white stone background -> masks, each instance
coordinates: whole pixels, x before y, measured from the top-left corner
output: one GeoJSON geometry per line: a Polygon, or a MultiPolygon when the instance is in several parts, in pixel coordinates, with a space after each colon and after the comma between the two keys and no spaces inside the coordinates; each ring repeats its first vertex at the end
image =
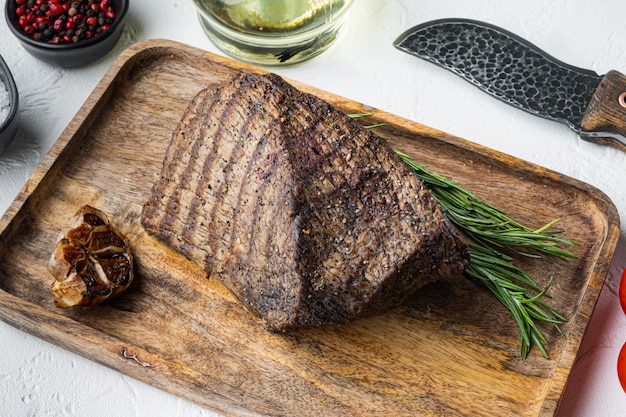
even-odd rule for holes
{"type": "MultiPolygon", "coordinates": [[[[621,0],[554,0],[549,2],[530,0],[522,2],[486,0],[356,0],[345,33],[334,47],[316,59],[298,66],[274,69],[279,74],[419,122],[584,181],[602,190],[613,200],[623,218],[626,211],[626,152],[583,141],[563,125],[538,118],[496,101],[449,72],[395,50],[391,42],[407,28],[429,20],[450,17],[478,19],[502,26],[534,43],[562,61],[603,74],[612,69],[626,71],[626,4],[621,0]]],[[[4,212],[41,159],[62,132],[122,49],[140,40],[155,38],[171,39],[219,53],[202,32],[191,0],[159,1],[131,0],[131,10],[124,36],[114,51],[99,61],[83,68],[64,70],[36,61],[22,49],[6,27],[3,8],[0,18],[0,53],[14,73],[21,97],[21,124],[18,136],[0,158],[0,213],[4,212]]],[[[0,322],[0,416],[67,416],[96,417],[107,416],[213,416],[218,415],[59,348],[0,322]]],[[[611,267],[578,355],[558,417],[626,416],[626,396],[619,385],[615,371],[618,351],[626,340],[626,317],[620,310],[617,293],[621,272],[626,265],[625,225],[611,267]]]]}

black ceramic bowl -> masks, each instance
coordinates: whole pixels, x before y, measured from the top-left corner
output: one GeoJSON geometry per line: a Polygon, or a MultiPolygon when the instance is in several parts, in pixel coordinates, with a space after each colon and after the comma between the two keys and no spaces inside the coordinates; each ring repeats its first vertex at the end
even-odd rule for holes
{"type": "Polygon", "coordinates": [[[17,130],[18,124],[18,110],[19,100],[18,91],[12,75],[8,67],[2,57],[0,55],[0,79],[4,84],[8,91],[10,103],[8,115],[6,117],[2,122],[0,119],[0,153],[2,153],[12,140],[17,130]]]}
{"type": "Polygon", "coordinates": [[[122,34],[129,6],[129,0],[111,0],[117,12],[117,16],[108,30],[97,36],[74,43],[61,43],[53,44],[35,40],[23,33],[18,26],[18,17],[16,13],[17,5],[15,0],[5,0],[5,15],[9,28],[28,52],[39,60],[65,68],[85,65],[102,57],[116,45],[122,34]]]}

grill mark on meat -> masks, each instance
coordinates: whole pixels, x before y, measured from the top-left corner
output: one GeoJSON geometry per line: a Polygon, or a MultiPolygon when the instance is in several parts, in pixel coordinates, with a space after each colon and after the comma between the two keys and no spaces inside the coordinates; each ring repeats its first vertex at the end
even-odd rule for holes
{"type": "MultiPolygon", "coordinates": [[[[251,231],[248,231],[246,237],[247,242],[246,249],[247,253],[251,253],[255,250],[261,249],[266,256],[271,250],[272,233],[270,229],[265,235],[261,234],[257,234],[261,239],[257,247],[255,247],[256,240],[251,238],[253,233],[263,228],[263,224],[260,222],[261,216],[260,204],[267,206],[260,198],[265,194],[268,182],[274,178],[275,172],[275,164],[279,156],[274,154],[273,160],[270,163],[270,167],[264,167],[262,172],[255,172],[255,163],[262,155],[260,150],[261,142],[256,147],[252,161],[249,165],[246,174],[248,178],[255,178],[255,173],[258,179],[263,181],[256,191],[257,197],[255,201],[246,201],[250,204],[244,204],[247,210],[252,211],[250,226],[251,231]]],[[[247,199],[251,188],[252,181],[242,184],[239,200],[247,199]]],[[[277,203],[273,205],[273,217],[275,217],[281,206],[286,203],[283,197],[277,203]]],[[[232,238],[231,236],[231,248],[233,243],[232,238]]]]}
{"type": "MultiPolygon", "coordinates": [[[[258,249],[268,256],[272,250],[270,243],[273,237],[271,233],[261,234],[263,225],[259,225],[260,213],[258,201],[255,205],[253,201],[242,202],[249,198],[251,188],[256,178],[263,180],[257,190],[256,194],[263,195],[268,184],[271,176],[275,174],[275,163],[281,159],[277,151],[266,155],[261,151],[271,136],[276,134],[279,124],[279,119],[274,119],[269,122],[267,130],[262,134],[260,140],[251,142],[256,144],[251,152],[251,158],[245,170],[245,175],[250,181],[244,182],[241,186],[233,216],[233,225],[238,224],[238,217],[248,215],[252,219],[250,223],[250,230],[246,231],[232,230],[228,247],[231,252],[236,244],[240,251],[248,254],[258,249]],[[246,242],[244,251],[243,245],[240,241],[242,234],[246,242]],[[252,235],[262,237],[260,242],[252,239],[252,235]],[[269,168],[264,162],[270,160],[269,168]]],[[[257,101],[251,105],[252,109],[248,114],[258,113],[258,107],[264,105],[266,92],[255,98],[257,101]]],[[[276,204],[269,204],[265,207],[273,206],[274,216],[285,203],[284,198],[276,204]]],[[[247,126],[243,126],[242,132],[247,130],[247,126]]],[[[249,143],[245,139],[243,143],[249,143]]]]}
{"type": "MultiPolygon", "coordinates": [[[[214,163],[220,163],[221,161],[218,151],[221,146],[228,145],[223,143],[224,136],[223,132],[229,128],[229,120],[237,113],[237,109],[235,97],[231,96],[220,117],[219,123],[217,123],[217,130],[214,137],[218,139],[213,142],[212,148],[208,154],[202,169],[206,184],[202,184],[204,189],[210,181],[214,180],[212,169],[214,163]]],[[[219,200],[225,192],[224,187],[227,187],[224,168],[221,172],[224,176],[217,180],[220,186],[215,189],[216,197],[219,200]]],[[[216,211],[219,207],[215,204],[210,210],[209,218],[215,218],[216,211]]],[[[209,120],[203,120],[203,125],[207,125],[209,120]]]]}
{"type": "MultiPolygon", "coordinates": [[[[172,139],[166,158],[169,164],[168,169],[178,174],[178,170],[183,169],[183,173],[178,177],[182,180],[178,182],[164,181],[165,187],[160,187],[159,191],[165,200],[166,211],[172,210],[173,216],[164,216],[160,223],[159,230],[164,231],[173,231],[180,230],[181,233],[162,233],[158,236],[174,247],[180,246],[179,250],[189,257],[193,257],[192,252],[202,252],[203,248],[190,244],[193,239],[193,233],[196,229],[197,221],[191,223],[188,216],[191,215],[191,208],[185,213],[181,213],[180,201],[184,193],[191,193],[194,169],[200,155],[197,151],[203,147],[203,141],[195,140],[196,136],[190,126],[192,109],[196,112],[206,113],[219,103],[208,103],[194,99],[189,109],[184,116],[176,133],[183,135],[185,144],[191,143],[191,150],[188,151],[189,145],[180,146],[180,144],[172,139]],[[175,227],[176,223],[181,223],[181,227],[175,227]],[[193,158],[196,153],[199,157],[193,158]],[[171,187],[172,191],[167,191],[171,187]]],[[[206,134],[207,125],[201,124],[200,136],[206,134]]]]}
{"type": "MultiPolygon", "coordinates": [[[[239,252],[242,245],[238,239],[236,247],[234,240],[243,234],[248,241],[245,253],[237,253],[242,256],[261,252],[266,259],[271,259],[275,262],[278,255],[276,251],[278,245],[273,241],[274,237],[271,226],[262,216],[262,209],[269,210],[269,218],[280,218],[281,211],[294,212],[291,201],[287,198],[287,193],[282,195],[278,201],[264,201],[263,198],[273,180],[283,182],[283,178],[276,178],[277,167],[282,159],[282,149],[278,148],[272,152],[266,153],[267,141],[276,141],[276,137],[279,133],[280,118],[268,119],[262,116],[260,120],[256,120],[261,126],[256,127],[258,134],[249,133],[250,140],[245,139],[244,142],[255,143],[253,150],[249,151],[250,159],[244,176],[249,180],[242,183],[239,195],[240,202],[254,187],[257,197],[256,204],[252,204],[246,207],[247,211],[241,213],[241,217],[246,217],[250,219],[247,229],[243,228],[247,223],[241,222],[242,231],[233,229],[230,244],[227,249],[230,254],[239,252]],[[275,163],[269,167],[264,163],[268,160],[275,163]]],[[[275,104],[282,102],[281,94],[276,95],[268,85],[263,85],[264,89],[259,93],[258,102],[254,102],[247,111],[251,115],[265,114],[260,108],[267,106],[276,109],[275,104]],[[276,103],[272,100],[267,101],[266,96],[275,99],[276,103]]],[[[267,299],[271,303],[273,299],[288,297],[291,290],[284,288],[284,282],[268,290],[267,299]]],[[[262,285],[261,281],[265,272],[251,268],[247,271],[256,282],[258,286],[262,285]]],[[[255,295],[245,288],[240,288],[240,298],[249,302],[255,295]]],[[[292,296],[292,309],[299,305],[297,298],[292,296]]],[[[261,305],[267,303],[262,300],[261,305]]],[[[284,184],[286,188],[291,185],[284,184]]]]}
{"type": "MultiPolygon", "coordinates": [[[[250,179],[253,167],[254,167],[259,156],[258,150],[264,142],[264,136],[257,142],[246,140],[251,134],[247,132],[250,130],[253,119],[248,113],[243,111],[243,109],[238,110],[246,116],[238,135],[245,140],[239,141],[242,145],[239,151],[242,154],[238,159],[236,153],[237,147],[234,148],[229,160],[229,165],[234,167],[237,163],[241,162],[245,165],[241,167],[245,177],[250,179]],[[255,150],[249,151],[251,155],[249,160],[240,160],[246,152],[246,147],[251,147],[255,150]]],[[[242,256],[250,251],[250,248],[243,249],[242,237],[246,240],[247,236],[242,236],[247,231],[241,231],[236,229],[240,217],[247,213],[248,207],[243,201],[246,197],[246,191],[248,190],[250,182],[244,182],[234,198],[233,211],[231,218],[230,229],[229,233],[225,234],[229,239],[226,248],[229,252],[236,250],[242,256]]],[[[252,213],[253,219],[250,226],[253,231],[256,226],[256,220],[254,220],[254,213],[252,213]]],[[[253,107],[260,105],[258,102],[254,102],[253,107]]],[[[254,100],[259,100],[255,96],[254,100]]],[[[259,129],[254,128],[255,131],[259,129]]]]}
{"type": "MultiPolygon", "coordinates": [[[[233,215],[234,222],[238,224],[237,220],[246,214],[251,216],[250,230],[237,233],[230,236],[229,248],[233,248],[237,240],[239,245],[243,245],[240,241],[242,234],[245,234],[244,238],[246,241],[245,253],[250,253],[255,249],[253,246],[255,242],[252,238],[252,231],[256,231],[261,227],[258,222],[260,213],[259,204],[251,204],[254,202],[249,200],[249,196],[253,185],[257,179],[262,181],[255,194],[263,196],[270,178],[276,172],[272,172],[273,165],[278,157],[275,152],[265,156],[262,151],[263,147],[276,128],[276,120],[273,120],[264,134],[258,141],[251,141],[255,143],[254,149],[251,153],[251,158],[245,169],[245,177],[250,181],[245,181],[241,186],[237,199],[237,207],[233,215]],[[267,161],[268,157],[271,159],[269,168],[264,162],[267,161]]],[[[266,255],[270,249],[269,240],[264,244],[260,245],[266,255]]],[[[242,141],[245,143],[250,143],[250,141],[242,141]]],[[[248,120],[252,120],[251,114],[248,120]]]]}
{"type": "Polygon", "coordinates": [[[423,285],[461,272],[469,263],[469,250],[432,196],[393,151],[351,119],[317,98],[294,89],[277,76],[245,74],[201,91],[188,107],[168,149],[160,179],[154,187],[153,196],[143,209],[142,220],[146,230],[198,263],[224,283],[239,299],[271,329],[283,330],[306,325],[342,323],[396,306],[423,285]],[[177,148],[190,149],[189,162],[184,166],[182,157],[175,161],[177,148]],[[186,176],[184,185],[179,184],[181,176],[186,176]]]}
{"type": "MultiPolygon", "coordinates": [[[[208,136],[209,132],[215,131],[214,136],[220,138],[221,134],[228,126],[226,122],[229,115],[233,114],[236,103],[234,99],[230,96],[230,100],[215,100],[216,105],[222,105],[224,110],[221,113],[219,121],[212,121],[208,116],[204,116],[201,125],[200,132],[196,138],[202,145],[204,159],[202,165],[196,188],[196,194],[204,197],[207,187],[212,187],[210,181],[212,180],[211,169],[217,158],[217,152],[220,142],[215,140],[209,150],[204,149],[208,144],[204,143],[200,138],[208,136]]],[[[217,237],[213,230],[214,209],[217,207],[209,207],[209,216],[202,216],[206,224],[206,230],[204,234],[208,242],[216,241],[217,237]]],[[[207,264],[206,268],[213,268],[208,263],[210,261],[211,251],[209,250],[204,258],[207,264]]],[[[216,88],[214,95],[219,97],[220,88],[216,88]]],[[[202,207],[207,204],[205,200],[202,207]]],[[[204,209],[203,213],[207,212],[204,209]]],[[[212,246],[206,245],[210,248],[212,246]]]]}
{"type": "MultiPolygon", "coordinates": [[[[235,161],[235,153],[238,149],[236,141],[226,141],[228,135],[218,135],[219,140],[216,141],[215,152],[220,166],[219,173],[221,174],[219,186],[215,192],[217,201],[230,199],[234,198],[229,194],[230,188],[231,178],[233,171],[232,166],[235,161]],[[228,157],[222,154],[228,153],[228,157]],[[230,152],[227,152],[231,146],[230,152]]],[[[229,112],[224,112],[224,118],[220,120],[220,125],[227,126],[233,125],[236,126],[242,125],[235,137],[239,137],[248,127],[251,122],[250,118],[245,117],[245,114],[241,114],[241,109],[236,106],[231,106],[229,112]],[[237,121],[231,119],[242,119],[244,123],[237,123],[237,121]]],[[[233,236],[233,227],[235,224],[233,217],[236,213],[234,209],[225,226],[227,232],[217,238],[224,240],[224,235],[229,236],[233,236]]],[[[221,207],[215,204],[211,210],[211,218],[219,217],[216,211],[221,207]]],[[[237,96],[232,95],[230,103],[236,103],[239,101],[237,96]]],[[[217,267],[212,258],[207,260],[208,264],[213,265],[213,269],[217,267]]],[[[230,202],[229,206],[236,207],[238,201],[235,199],[234,204],[230,202]]],[[[210,170],[213,168],[209,165],[206,169],[210,170]]]]}
{"type": "MultiPolygon", "coordinates": [[[[195,194],[191,201],[188,212],[187,225],[183,230],[183,236],[186,241],[193,241],[193,234],[197,228],[200,215],[198,210],[202,204],[202,199],[200,190],[206,182],[203,175],[194,175],[198,163],[201,156],[201,149],[203,145],[203,141],[197,139],[195,141],[193,136],[186,139],[193,142],[190,153],[190,160],[185,169],[182,176],[186,179],[189,190],[195,189],[195,194]]],[[[213,111],[218,103],[217,101],[209,103],[202,101],[198,103],[200,114],[207,114],[213,111]]],[[[206,136],[211,128],[210,123],[201,124],[200,137],[206,136]]]]}
{"type": "MultiPolygon", "coordinates": [[[[189,174],[187,181],[188,186],[184,190],[192,196],[190,200],[194,201],[203,194],[203,189],[211,180],[211,168],[214,161],[213,155],[217,155],[217,150],[225,144],[217,140],[210,149],[204,149],[206,144],[194,138],[210,135],[220,138],[225,136],[222,132],[229,127],[228,119],[237,113],[235,98],[227,101],[215,101],[205,108],[199,109],[200,114],[208,114],[218,108],[222,115],[220,123],[211,123],[206,117],[200,125],[198,134],[192,129],[184,132],[188,139],[193,141],[193,148],[200,152],[199,156],[204,156],[202,160],[196,159],[186,167],[182,176],[189,174]],[[195,175],[199,162],[202,162],[201,175],[195,175]]],[[[198,220],[203,221],[208,224],[206,217],[193,211],[193,204],[189,204],[187,214],[179,213],[178,219],[184,220],[182,229],[185,242],[192,242],[196,234],[199,224],[198,220]]],[[[223,193],[223,188],[227,183],[226,177],[220,181],[221,186],[218,190],[219,194],[223,193]]],[[[185,247],[184,253],[189,254],[197,249],[195,246],[185,247]]],[[[207,241],[211,239],[210,228],[206,228],[207,241]]],[[[219,96],[219,90],[211,93],[219,96]]],[[[209,252],[203,256],[209,260],[209,252]]],[[[200,103],[200,107],[204,107],[207,103],[200,103]]],[[[228,162],[222,165],[227,166],[228,162]]],[[[197,205],[202,205],[199,201],[197,205]]]]}

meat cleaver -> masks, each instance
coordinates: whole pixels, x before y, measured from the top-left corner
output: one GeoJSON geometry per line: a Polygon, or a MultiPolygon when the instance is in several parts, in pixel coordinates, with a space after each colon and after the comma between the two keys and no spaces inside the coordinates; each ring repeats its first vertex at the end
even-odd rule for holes
{"type": "Polygon", "coordinates": [[[511,105],[542,117],[565,123],[584,139],[593,142],[611,145],[626,151],[626,76],[616,71],[610,71],[603,77],[592,71],[572,66],[557,60],[534,45],[516,35],[494,25],[467,19],[443,19],[424,23],[407,30],[394,41],[394,46],[400,50],[436,64],[457,74],[491,95],[511,105]]]}

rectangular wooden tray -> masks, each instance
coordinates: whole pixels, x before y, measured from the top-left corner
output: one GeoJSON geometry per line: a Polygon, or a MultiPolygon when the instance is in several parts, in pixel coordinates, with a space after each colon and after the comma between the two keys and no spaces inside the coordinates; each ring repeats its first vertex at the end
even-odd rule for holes
{"type": "Polygon", "coordinates": [[[619,224],[616,208],[603,193],[586,184],[436,130],[299,83],[294,84],[329,101],[348,113],[375,111],[366,123],[387,123],[378,133],[430,169],[456,181],[525,224],[538,227],[557,217],[567,236],[582,243],[573,249],[578,258],[569,262],[520,259],[521,265],[543,284],[554,273],[551,304],[568,317],[565,340],[553,329],[545,327],[550,343],[548,360],[535,349],[525,361],[519,357],[519,332],[507,310],[481,286],[462,277],[428,286],[407,303],[391,312],[343,326],[274,334],[264,330],[218,282],[207,278],[201,269],[147,235],[140,224],[140,212],[159,173],[166,146],[187,103],[199,90],[238,71],[262,71],[188,46],[168,41],[152,40],[133,45],[114,63],[0,220],[0,318],[11,325],[147,383],[226,415],[267,416],[463,416],[553,416],[618,240],[619,224]],[[57,309],[53,306],[47,265],[57,234],[71,223],[76,211],[85,203],[101,208],[132,241],[138,276],[130,289],[115,301],[87,309],[57,309]]]}

